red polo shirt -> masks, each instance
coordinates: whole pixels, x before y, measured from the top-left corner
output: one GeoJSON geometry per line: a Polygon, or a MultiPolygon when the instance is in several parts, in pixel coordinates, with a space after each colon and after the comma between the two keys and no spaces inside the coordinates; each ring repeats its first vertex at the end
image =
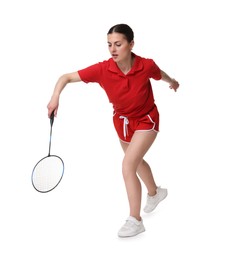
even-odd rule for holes
{"type": "Polygon", "coordinates": [[[130,71],[125,75],[118,67],[116,63],[112,58],[108,60],[95,64],[84,69],[78,71],[81,79],[84,83],[94,82],[98,83],[105,91],[110,101],[113,105],[114,110],[119,114],[124,116],[131,117],[140,117],[145,115],[153,108],[154,104],[154,100],[152,88],[150,78],[157,80],[161,80],[161,75],[159,67],[155,63],[152,59],[147,59],[133,54],[135,58],[134,63],[130,71]]]}

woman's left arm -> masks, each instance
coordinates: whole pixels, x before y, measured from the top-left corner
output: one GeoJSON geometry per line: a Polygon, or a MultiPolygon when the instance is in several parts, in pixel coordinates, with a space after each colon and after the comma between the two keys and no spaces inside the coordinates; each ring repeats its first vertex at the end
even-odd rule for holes
{"type": "Polygon", "coordinates": [[[179,83],[174,79],[172,78],[163,71],[161,69],[161,80],[162,80],[170,84],[169,86],[171,90],[172,89],[176,92],[179,87],[179,83]]]}

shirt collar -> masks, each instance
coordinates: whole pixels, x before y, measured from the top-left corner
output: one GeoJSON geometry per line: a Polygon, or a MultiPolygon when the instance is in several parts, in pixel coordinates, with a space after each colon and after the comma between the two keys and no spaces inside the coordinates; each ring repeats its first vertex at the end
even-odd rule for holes
{"type": "MultiPolygon", "coordinates": [[[[142,58],[141,57],[136,55],[137,54],[132,53],[132,54],[135,58],[134,63],[131,69],[127,75],[133,74],[138,71],[142,70],[143,68],[142,58]]],[[[109,60],[109,63],[108,70],[114,73],[121,74],[123,74],[125,76],[118,67],[116,63],[111,57],[109,60]]]]}

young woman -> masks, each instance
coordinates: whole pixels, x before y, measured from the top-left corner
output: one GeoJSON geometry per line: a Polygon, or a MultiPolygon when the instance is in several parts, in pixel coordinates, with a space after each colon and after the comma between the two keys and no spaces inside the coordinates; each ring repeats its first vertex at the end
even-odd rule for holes
{"type": "Polygon", "coordinates": [[[159,130],[159,115],[158,110],[155,104],[150,79],[162,80],[168,83],[171,89],[175,91],[178,89],[179,85],[177,81],[169,76],[157,66],[152,59],[143,58],[133,53],[132,51],[134,44],[134,34],[131,28],[125,24],[118,24],[109,29],[107,37],[109,51],[112,57],[105,61],[98,63],[76,72],[62,75],[57,82],[52,96],[48,106],[48,117],[54,111],[56,117],[59,104],[60,93],[68,83],[83,81],[84,83],[94,82],[98,83],[105,91],[110,101],[113,105],[114,113],[113,119],[115,128],[119,137],[121,146],[125,154],[122,166],[122,171],[128,197],[130,212],[125,224],[124,224],[117,234],[121,237],[128,237],[137,235],[145,230],[140,214],[141,206],[141,184],[138,175],[144,183],[147,189],[147,202],[144,209],[146,213],[153,211],[156,207],[167,195],[167,190],[157,186],[154,180],[151,169],[148,164],[143,158],[155,139],[159,130]]]}

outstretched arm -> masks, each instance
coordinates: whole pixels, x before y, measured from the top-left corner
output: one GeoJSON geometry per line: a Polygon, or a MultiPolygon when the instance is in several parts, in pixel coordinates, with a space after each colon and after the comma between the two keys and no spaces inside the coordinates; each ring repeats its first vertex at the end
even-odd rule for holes
{"type": "Polygon", "coordinates": [[[62,75],[58,80],[56,84],[50,101],[47,106],[48,110],[48,116],[49,118],[51,114],[54,110],[54,114],[56,117],[59,104],[59,101],[60,95],[62,91],[68,83],[77,82],[81,81],[81,79],[77,71],[72,73],[70,73],[62,75]]]}
{"type": "Polygon", "coordinates": [[[179,83],[174,79],[172,78],[163,71],[161,69],[161,79],[166,82],[170,84],[169,86],[171,90],[172,89],[176,92],[179,87],[179,83]]]}

